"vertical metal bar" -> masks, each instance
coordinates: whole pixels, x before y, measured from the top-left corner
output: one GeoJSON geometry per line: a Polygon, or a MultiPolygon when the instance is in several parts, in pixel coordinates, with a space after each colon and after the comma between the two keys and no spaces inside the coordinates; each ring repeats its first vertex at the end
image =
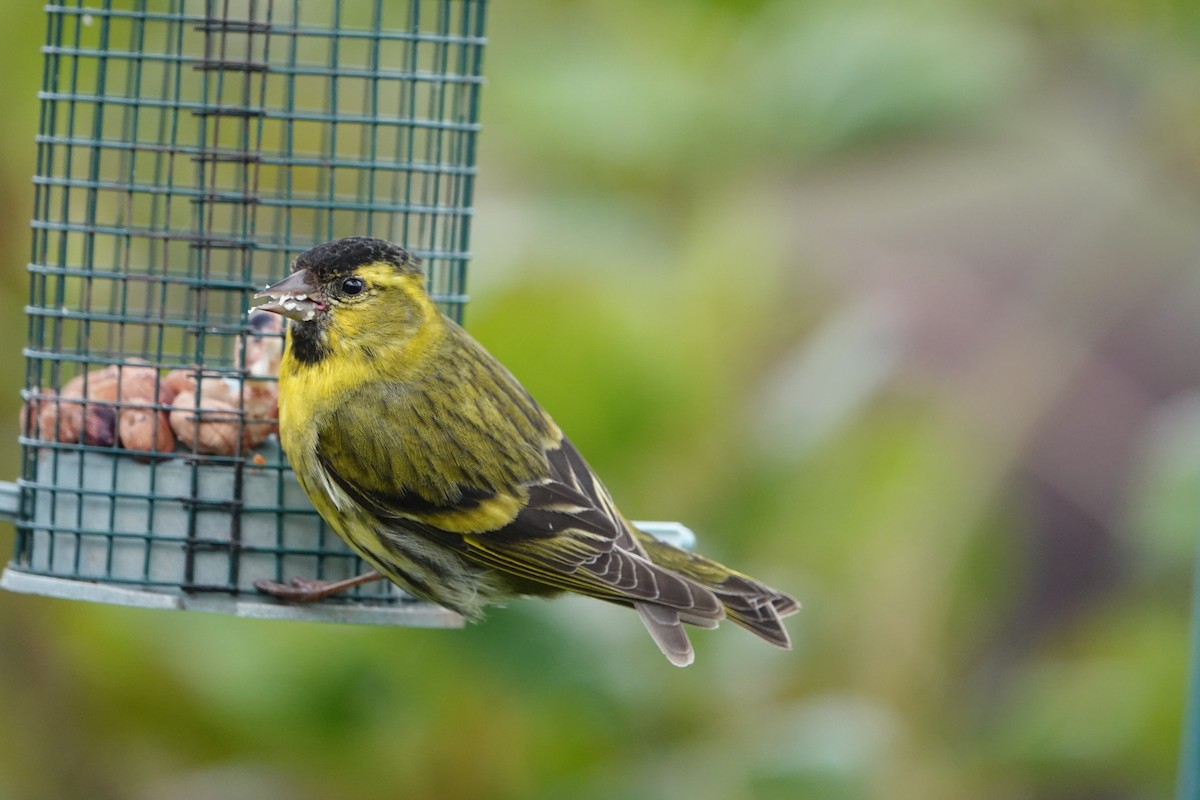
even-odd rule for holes
{"type": "MultiPolygon", "coordinates": [[[[39,175],[52,174],[56,147],[52,142],[57,126],[58,101],[46,100],[40,103],[37,156],[37,171],[39,175]]],[[[34,533],[27,526],[17,524],[14,558],[19,565],[30,565],[33,557],[34,533]]],[[[44,271],[35,272],[30,269],[29,303],[31,307],[44,306],[47,301],[47,276],[44,271]]],[[[57,91],[61,58],[56,54],[46,54],[43,64],[42,89],[48,93],[57,91]]],[[[30,357],[26,363],[26,392],[41,392],[46,377],[43,360],[30,357]]],[[[49,231],[35,228],[31,243],[30,266],[45,264],[47,260],[49,231]]],[[[35,184],[34,218],[38,220],[48,219],[52,204],[53,190],[48,186],[35,184]]],[[[37,451],[27,442],[22,449],[22,484],[37,481],[37,451]]],[[[28,315],[27,341],[32,346],[39,346],[46,338],[45,318],[38,315],[28,315]]],[[[20,520],[32,519],[39,495],[45,497],[46,493],[23,487],[20,496],[20,520]]],[[[47,14],[46,41],[48,45],[61,40],[63,19],[61,14],[47,14]]],[[[39,419],[28,424],[34,430],[22,429],[21,436],[28,436],[36,432],[38,439],[57,434],[57,417],[54,431],[42,431],[39,419]]],[[[59,367],[55,361],[51,366],[51,385],[58,386],[59,367]]]]}
{"type": "Polygon", "coordinates": [[[1180,763],[1180,775],[1177,800],[1198,800],[1200,796],[1200,553],[1197,553],[1193,591],[1190,672],[1187,705],[1180,763]]]}
{"type": "MultiPolygon", "coordinates": [[[[437,4],[435,19],[436,36],[433,45],[432,65],[430,71],[432,77],[426,113],[429,120],[443,120],[445,94],[450,11],[447,2],[437,4]]],[[[438,239],[441,171],[436,169],[432,174],[426,174],[422,180],[421,203],[427,210],[419,215],[418,241],[436,252],[438,239]]],[[[443,142],[446,132],[443,126],[426,132],[424,160],[427,164],[441,165],[443,142]]],[[[440,259],[430,258],[428,280],[432,289],[437,278],[440,259]]]]}
{"type": "MultiPolygon", "coordinates": [[[[90,395],[87,358],[92,342],[92,320],[97,300],[93,275],[95,265],[99,190],[104,152],[102,145],[105,113],[110,44],[111,15],[105,14],[101,16],[93,104],[89,163],[86,196],[85,228],[82,267],[84,273],[83,308],[83,320],[77,330],[75,352],[81,356],[83,375],[83,406],[85,417],[90,411],[88,399],[90,395]]],[[[72,572],[79,575],[84,547],[84,518],[87,495],[81,491],[77,497],[72,572]]],[[[78,486],[85,487],[88,453],[82,453],[78,461],[78,486]]],[[[111,0],[105,0],[104,11],[111,11],[111,0]]]]}
{"type": "MultiPolygon", "coordinates": [[[[115,156],[119,166],[116,174],[124,175],[125,185],[122,213],[117,222],[117,227],[125,230],[120,236],[113,236],[113,266],[120,265],[127,278],[119,282],[110,296],[110,309],[119,320],[115,326],[117,333],[113,357],[123,361],[127,352],[126,335],[129,306],[128,299],[131,280],[130,261],[132,248],[135,207],[137,151],[136,146],[140,104],[135,102],[124,107],[122,114],[122,140],[133,145],[130,149],[119,149],[115,156]],[[113,307],[119,297],[119,307],[113,307]]],[[[129,20],[130,28],[124,92],[124,97],[141,98],[145,20],[144,15],[129,20]]],[[[122,491],[120,478],[122,471],[118,464],[113,464],[108,489],[108,516],[104,574],[110,581],[114,576],[114,557],[115,545],[113,533],[118,527],[118,507],[122,491]]],[[[138,326],[142,331],[143,344],[141,352],[145,356],[145,326],[138,326]]],[[[124,375],[123,371],[118,376],[118,399],[124,375]]],[[[139,0],[139,12],[145,13],[145,0],[139,0]]]]}
{"type": "MultiPolygon", "coordinates": [[[[68,142],[62,148],[62,171],[65,179],[61,191],[61,199],[58,211],[60,221],[70,220],[71,180],[74,168],[74,145],[79,79],[79,59],[77,55],[71,58],[65,129],[68,142]]],[[[47,562],[54,565],[59,538],[53,531],[60,523],[60,517],[66,517],[65,509],[60,515],[59,491],[53,490],[50,497],[52,531],[48,537],[47,562]]],[[[69,239],[68,226],[60,225],[56,255],[57,267],[68,268],[69,239]]],[[[58,315],[52,324],[52,347],[55,352],[65,352],[65,319],[58,315]]],[[[54,307],[62,308],[66,306],[66,277],[60,273],[55,282],[54,307]]],[[[54,449],[51,456],[50,472],[56,480],[60,474],[60,450],[54,449]]],[[[76,16],[72,18],[74,36],[73,48],[77,53],[81,42],[80,18],[76,16]]],[[[63,386],[61,362],[55,360],[52,379],[55,387],[63,386]]],[[[60,438],[60,420],[56,420],[55,440],[60,438]]],[[[61,18],[56,44],[62,41],[62,22],[61,18]]],[[[58,135],[57,127],[51,135],[58,135]]]]}
{"type": "MultiPolygon", "coordinates": [[[[152,209],[150,229],[168,234],[161,241],[162,270],[158,306],[162,319],[156,323],[155,364],[163,363],[166,352],[166,327],[164,323],[169,307],[169,278],[172,273],[171,231],[172,199],[175,195],[176,174],[175,169],[178,150],[180,110],[177,104],[168,109],[160,109],[157,144],[166,146],[157,152],[155,160],[154,181],[156,186],[166,186],[163,198],[161,224],[157,223],[152,209]]],[[[172,17],[164,35],[165,61],[161,96],[180,99],[182,90],[182,66],[184,46],[184,0],[175,0],[172,4],[172,17]]],[[[147,513],[148,531],[152,533],[156,530],[155,519],[158,508],[158,469],[155,461],[150,474],[148,489],[150,496],[147,513]]],[[[141,578],[144,583],[150,583],[155,542],[147,540],[143,549],[141,578]]]]}
{"type": "MultiPolygon", "coordinates": [[[[470,212],[474,203],[474,192],[477,132],[472,128],[463,131],[460,135],[460,149],[454,161],[469,168],[461,175],[461,196],[457,205],[460,220],[457,236],[453,244],[454,250],[462,256],[453,266],[454,278],[450,291],[454,296],[465,297],[467,290],[467,266],[469,255],[472,216],[470,212]]],[[[464,13],[463,36],[482,37],[485,30],[486,18],[486,0],[468,0],[464,13]],[[476,9],[473,14],[469,13],[472,6],[476,9]],[[467,26],[468,18],[473,22],[467,26]]],[[[480,82],[472,81],[465,86],[466,95],[465,108],[462,113],[464,122],[474,123],[478,120],[480,99],[480,82]]],[[[482,61],[484,49],[480,43],[464,47],[464,60],[469,62],[461,68],[463,73],[475,77],[482,75],[482,61]]],[[[458,302],[452,308],[452,315],[457,322],[462,323],[465,312],[465,302],[458,302]]]]}
{"type": "MultiPolygon", "coordinates": [[[[407,31],[412,34],[405,42],[406,57],[403,70],[411,77],[400,79],[400,103],[401,115],[410,122],[397,134],[395,162],[406,165],[403,183],[397,181],[393,188],[392,202],[395,206],[399,202],[401,185],[403,185],[403,197],[406,206],[411,206],[413,194],[416,134],[415,124],[417,101],[416,97],[418,85],[416,78],[419,66],[419,38],[416,34],[421,30],[421,19],[420,0],[410,0],[407,31]]],[[[401,218],[400,242],[406,246],[412,247],[411,233],[413,211],[406,207],[401,218]]],[[[395,240],[394,228],[389,227],[389,239],[395,240]]]]}
{"type": "MultiPolygon", "coordinates": [[[[238,456],[233,465],[233,501],[229,522],[229,534],[230,546],[228,552],[226,582],[230,592],[237,592],[240,572],[242,531],[241,527],[245,480],[245,459],[241,452],[241,444],[244,440],[246,420],[245,395],[245,354],[246,336],[240,336],[233,349],[235,362],[237,395],[236,435],[239,443],[238,456]]],[[[248,111],[240,120],[239,144],[241,151],[236,185],[245,200],[240,222],[240,275],[246,284],[252,259],[252,234],[254,227],[252,222],[255,206],[251,189],[252,182],[250,178],[251,118],[248,111]]],[[[249,67],[253,59],[253,45],[257,14],[258,0],[250,0],[247,12],[245,61],[246,71],[242,73],[242,107],[249,110],[253,103],[252,72],[249,67]]],[[[230,300],[229,293],[225,293],[226,300],[230,300]]]]}
{"type": "Polygon", "coordinates": [[[342,8],[341,0],[333,0],[333,16],[330,26],[328,61],[329,68],[327,77],[328,93],[326,103],[327,118],[323,126],[324,150],[327,166],[325,173],[327,210],[325,232],[325,240],[332,240],[338,235],[335,221],[338,216],[336,209],[337,203],[337,165],[339,100],[338,93],[338,73],[342,8]]]}
{"type": "MultiPolygon", "coordinates": [[[[287,33],[283,98],[284,115],[281,148],[283,165],[279,166],[276,182],[277,191],[285,201],[275,211],[271,242],[284,248],[282,255],[286,261],[291,253],[286,249],[294,246],[290,204],[294,194],[294,178],[292,165],[295,161],[295,110],[299,35],[295,29],[299,27],[300,9],[300,0],[293,0],[289,10],[291,31],[287,33]]],[[[286,578],[283,573],[285,537],[285,515],[281,512],[274,515],[274,545],[279,555],[275,558],[273,579],[280,582],[286,578]]],[[[280,508],[284,507],[286,470],[282,464],[273,465],[275,480],[275,499],[280,508]]]]}
{"type": "Polygon", "coordinates": [[[375,213],[369,209],[376,198],[376,186],[378,166],[378,144],[380,121],[380,109],[379,105],[381,32],[383,27],[383,9],[382,0],[374,0],[371,15],[371,29],[373,34],[369,41],[369,49],[367,67],[371,75],[369,86],[364,98],[365,114],[370,120],[369,124],[363,126],[363,144],[360,148],[365,154],[368,165],[365,192],[361,188],[363,184],[361,172],[359,177],[360,193],[359,202],[363,209],[365,223],[358,226],[363,233],[374,236],[375,230],[374,219],[375,213]]]}
{"type": "MultiPolygon", "coordinates": [[[[192,416],[198,423],[200,411],[200,390],[203,372],[199,365],[203,365],[203,307],[200,295],[204,293],[203,280],[211,252],[208,241],[212,234],[208,226],[207,179],[205,160],[193,156],[197,194],[193,203],[192,218],[194,241],[189,256],[189,277],[197,277],[200,282],[190,285],[187,293],[188,305],[197,304],[193,313],[189,306],[189,317],[195,320],[194,330],[198,339],[195,345],[195,362],[198,366],[192,416]]],[[[188,495],[184,500],[187,517],[182,588],[187,591],[195,588],[195,562],[198,531],[200,460],[197,443],[193,443],[192,452],[193,463],[188,495]]],[[[205,0],[202,53],[203,64],[214,61],[213,22],[217,17],[216,6],[217,0],[205,0]]],[[[200,102],[207,112],[214,104],[211,86],[213,76],[209,70],[201,70],[200,102]]],[[[209,130],[208,117],[202,113],[197,113],[196,148],[202,154],[208,146],[209,130]]]]}

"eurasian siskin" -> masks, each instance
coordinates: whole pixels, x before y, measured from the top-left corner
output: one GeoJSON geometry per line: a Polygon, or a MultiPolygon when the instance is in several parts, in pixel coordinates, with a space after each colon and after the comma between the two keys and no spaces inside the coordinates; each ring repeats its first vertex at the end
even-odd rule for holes
{"type": "Polygon", "coordinates": [[[417,260],[402,248],[382,240],[355,237],[318,245],[297,258],[294,274],[260,293],[270,301],[257,308],[291,318],[279,375],[280,441],[301,485],[327,523],[374,568],[408,592],[476,621],[485,607],[519,595],[550,595],[571,591],[635,608],[665,657],[682,667],[695,657],[682,623],[711,629],[725,616],[776,646],[791,646],[781,618],[799,609],[795,599],[703,557],[665,544],[635,529],[618,510],[604,486],[555,423],[495,358],[454,322],[442,315],[427,294],[417,260]]]}

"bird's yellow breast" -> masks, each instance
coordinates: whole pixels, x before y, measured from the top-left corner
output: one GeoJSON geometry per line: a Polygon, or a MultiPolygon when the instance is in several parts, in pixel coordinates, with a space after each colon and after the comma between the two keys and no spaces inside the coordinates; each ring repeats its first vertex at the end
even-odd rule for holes
{"type": "Polygon", "coordinates": [[[348,389],[369,378],[369,369],[358,360],[324,359],[312,364],[301,364],[291,357],[290,340],[280,365],[279,384],[279,419],[280,443],[297,473],[306,465],[303,461],[314,454],[320,428],[333,410],[344,400],[348,389]]]}
{"type": "Polygon", "coordinates": [[[335,420],[338,408],[348,400],[349,390],[371,377],[371,372],[358,360],[339,360],[336,366],[328,359],[312,364],[302,364],[285,352],[280,368],[279,431],[280,443],[301,486],[318,512],[342,538],[378,569],[389,575],[393,572],[387,568],[389,553],[376,532],[377,523],[329,476],[318,455],[318,443],[321,430],[335,420]]]}

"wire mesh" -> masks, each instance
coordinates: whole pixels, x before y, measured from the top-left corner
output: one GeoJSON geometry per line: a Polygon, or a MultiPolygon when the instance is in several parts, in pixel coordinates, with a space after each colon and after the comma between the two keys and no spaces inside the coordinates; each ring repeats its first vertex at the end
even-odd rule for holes
{"type": "MultiPolygon", "coordinates": [[[[251,290],[287,274],[290,259],[314,244],[347,235],[374,235],[401,243],[424,260],[432,293],[449,315],[460,318],[465,292],[486,3],[482,0],[311,2],[267,0],[107,0],[48,5],[35,184],[20,515],[12,572],[117,585],[154,592],[250,594],[255,579],[346,578],[363,568],[305,501],[273,438],[258,442],[274,423],[273,401],[274,377],[260,362],[278,351],[279,332],[252,325],[246,312],[251,290]]],[[[357,590],[360,602],[394,603],[393,589],[381,582],[357,590]]]]}

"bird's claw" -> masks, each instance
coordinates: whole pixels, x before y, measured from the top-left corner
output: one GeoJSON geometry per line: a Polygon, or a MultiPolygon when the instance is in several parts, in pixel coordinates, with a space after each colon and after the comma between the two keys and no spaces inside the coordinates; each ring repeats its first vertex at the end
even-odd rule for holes
{"type": "Polygon", "coordinates": [[[309,603],[322,600],[332,595],[383,578],[380,573],[372,571],[351,578],[333,581],[295,577],[287,584],[263,579],[254,582],[254,586],[258,591],[281,600],[294,603],[309,603]]]}
{"type": "Polygon", "coordinates": [[[337,590],[330,591],[333,582],[295,577],[288,583],[283,583],[267,580],[259,580],[254,582],[254,586],[258,591],[281,600],[296,603],[305,603],[314,602],[325,598],[337,590]]]}

